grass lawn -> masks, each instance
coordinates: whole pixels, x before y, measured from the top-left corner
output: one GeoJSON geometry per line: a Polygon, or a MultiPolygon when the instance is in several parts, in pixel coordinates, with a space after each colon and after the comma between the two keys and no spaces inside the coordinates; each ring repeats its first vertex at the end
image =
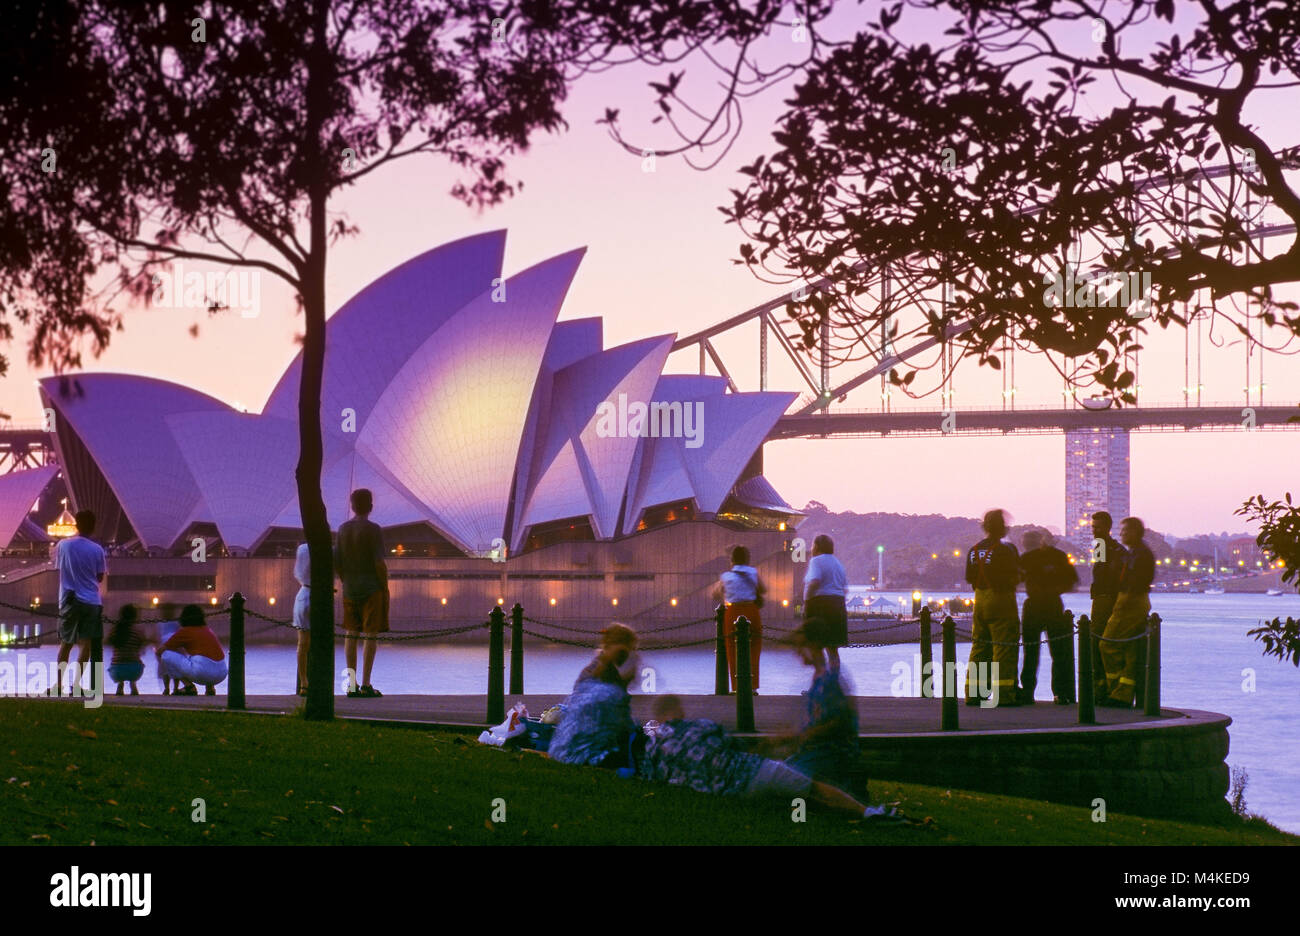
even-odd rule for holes
{"type": "Polygon", "coordinates": [[[311,723],[295,717],[103,708],[91,711],[73,702],[4,700],[0,710],[0,844],[264,843],[269,844],[865,844],[1025,843],[1044,844],[1300,844],[1300,840],[1255,820],[1206,826],[1111,815],[1106,823],[1093,823],[1086,808],[877,780],[872,785],[873,800],[899,801],[912,816],[934,818],[931,826],[876,828],[808,804],[806,822],[793,822],[790,802],[728,799],[629,780],[592,768],[571,768],[532,754],[504,753],[457,735],[344,722],[311,723]],[[206,821],[194,821],[194,799],[206,801],[206,821]],[[497,798],[504,800],[505,821],[491,821],[497,798]]]}

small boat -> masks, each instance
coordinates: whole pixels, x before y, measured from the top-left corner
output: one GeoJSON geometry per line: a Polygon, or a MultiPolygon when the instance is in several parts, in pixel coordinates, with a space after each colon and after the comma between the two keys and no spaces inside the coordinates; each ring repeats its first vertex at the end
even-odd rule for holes
{"type": "Polygon", "coordinates": [[[1269,588],[1266,593],[1269,596],[1279,596],[1283,594],[1282,589],[1273,588],[1269,588]]]}
{"type": "Polygon", "coordinates": [[[1223,587],[1216,585],[1204,588],[1203,594],[1208,595],[1222,595],[1226,592],[1223,587]]]}

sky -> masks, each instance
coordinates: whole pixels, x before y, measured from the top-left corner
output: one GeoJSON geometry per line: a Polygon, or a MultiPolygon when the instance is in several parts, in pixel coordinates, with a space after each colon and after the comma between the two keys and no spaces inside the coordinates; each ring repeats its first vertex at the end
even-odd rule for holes
{"type": "MultiPolygon", "coordinates": [[[[525,182],[520,194],[502,206],[477,213],[446,195],[456,176],[435,159],[409,160],[371,176],[335,204],[361,232],[331,249],[327,283],[330,312],[383,272],[441,243],[486,230],[506,228],[506,275],[578,246],[588,249],[560,318],[604,317],[606,347],[667,332],[685,334],[768,300],[783,291],[734,264],[742,236],[717,210],[744,181],[735,168],[770,150],[770,134],[784,94],[780,89],[746,105],[744,131],[728,158],[707,173],[693,170],[674,157],[657,159],[653,173],[611,141],[596,121],[608,106],[620,107],[630,128],[649,128],[652,97],[644,82],[662,73],[628,69],[588,79],[576,85],[564,110],[571,129],[557,136],[538,138],[530,152],[511,161],[513,175],[525,182]]],[[[1057,435],[782,441],[765,446],[765,473],[787,500],[798,507],[814,499],[835,510],[976,516],[994,505],[1007,509],[1017,522],[1062,526],[1064,437],[1057,435]]],[[[258,411],[297,349],[294,338],[304,325],[286,286],[264,275],[257,317],[136,306],[126,310],[126,328],[98,360],[87,357],[85,370],[141,373],[183,383],[250,410],[258,411]]],[[[1248,495],[1280,496],[1295,487],[1300,432],[1135,433],[1132,439],[1132,508],[1151,528],[1178,536],[1248,529],[1233,512],[1248,495]]],[[[1169,403],[1182,400],[1184,335],[1180,330],[1152,338],[1142,358],[1142,400],[1169,403]]],[[[1241,403],[1245,384],[1243,347],[1215,349],[1209,336],[1201,335],[1203,401],[1241,403]]],[[[26,334],[16,326],[8,376],[0,380],[0,408],[18,424],[38,423],[37,372],[25,363],[26,334]]],[[[1062,381],[1023,353],[1017,357],[1017,406],[1059,404],[1062,381]]],[[[751,327],[718,343],[742,390],[757,390],[757,331],[751,327]]],[[[1001,377],[965,363],[956,376],[957,406],[1000,406],[1001,377]]],[[[1300,376],[1291,358],[1274,356],[1266,364],[1266,403],[1294,405],[1300,398],[1300,376]]],[[[1295,145],[1300,118],[1293,109],[1267,109],[1258,118],[1282,144],[1295,145]]],[[[770,389],[802,390],[792,368],[773,364],[770,389]]],[[[874,383],[848,398],[846,408],[879,408],[879,385],[874,383]]],[[[668,372],[693,372],[699,363],[689,352],[669,359],[668,372]]],[[[713,78],[699,67],[686,81],[704,92],[713,78]]],[[[862,15],[854,4],[839,21],[845,28],[862,15]]],[[[654,146],[667,141],[646,133],[654,146]]]]}

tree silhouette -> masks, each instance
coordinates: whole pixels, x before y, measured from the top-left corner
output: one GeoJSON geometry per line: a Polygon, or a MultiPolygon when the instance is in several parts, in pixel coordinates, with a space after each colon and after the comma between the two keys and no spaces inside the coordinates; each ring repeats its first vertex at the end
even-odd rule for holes
{"type": "Polygon", "coordinates": [[[328,520],[320,489],[322,446],[320,400],[324,354],[327,260],[331,244],[357,230],[329,208],[334,195],[399,160],[425,156],[445,160],[462,172],[452,196],[475,207],[495,205],[515,192],[505,162],[526,148],[534,134],[564,129],[560,107],[572,82],[587,72],[624,62],[660,63],[715,44],[745,44],[769,28],[780,5],[704,0],[526,0],[520,3],[467,0],[240,0],[135,4],[97,0],[52,0],[11,5],[0,33],[0,59],[7,64],[0,90],[0,196],[0,337],[10,337],[13,320],[32,329],[31,361],[65,371],[79,366],[83,335],[97,353],[124,323],[119,302],[149,293],[152,272],[175,259],[193,259],[260,271],[289,283],[306,317],[299,405],[300,455],[295,478],[312,568],[309,718],[333,716],[333,568],[328,520]]]}
{"type": "MultiPolygon", "coordinates": [[[[1273,286],[1300,280],[1300,194],[1296,187],[1300,148],[1268,140],[1246,118],[1245,109],[1291,100],[1300,81],[1300,9],[1288,2],[1200,3],[1198,22],[1174,21],[1171,1],[1099,6],[1086,0],[1002,2],[920,1],[888,7],[849,42],[828,49],[806,68],[774,135],[776,149],[742,169],[749,181],[722,211],[748,235],[739,260],[759,272],[826,286],[787,306],[811,348],[828,323],[838,350],[848,354],[883,329],[896,328],[900,309],[918,309],[922,320],[914,332],[946,340],[963,356],[999,367],[998,344],[1008,338],[1045,352],[1072,383],[1095,385],[1131,403],[1134,375],[1122,360],[1150,326],[1186,325],[1196,315],[1222,316],[1245,335],[1253,317],[1300,335],[1296,304],[1276,298],[1273,286]],[[1253,236],[1268,226],[1290,236],[1285,249],[1267,255],[1253,236]],[[1135,273],[1150,274],[1150,294],[1119,292],[1135,273]],[[940,43],[908,39],[922,24],[930,36],[947,24],[940,43]],[[887,298],[877,290],[884,269],[896,286],[887,298]],[[1076,274],[1093,285],[1052,289],[1076,274]],[[1246,299],[1246,310],[1223,307],[1246,299]]],[[[892,379],[911,385],[915,370],[892,379]]]]}

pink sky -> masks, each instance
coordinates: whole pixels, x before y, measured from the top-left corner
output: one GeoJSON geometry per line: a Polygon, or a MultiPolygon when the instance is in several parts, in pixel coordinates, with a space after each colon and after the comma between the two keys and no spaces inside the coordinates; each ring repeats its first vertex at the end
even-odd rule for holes
{"type": "MultiPolygon", "coordinates": [[[[695,172],[676,159],[660,158],[653,173],[641,172],[641,160],[618,149],[594,123],[606,105],[619,106],[631,126],[651,112],[644,74],[624,71],[587,81],[576,87],[564,111],[573,129],[562,136],[539,139],[531,152],[511,165],[525,187],[509,204],[478,215],[446,196],[454,176],[434,161],[408,161],[373,176],[335,203],[362,232],[332,249],[329,265],[329,303],[332,311],[383,271],[438,244],[483,230],[507,228],[506,274],[579,245],[589,248],[561,317],[603,316],[607,346],[667,332],[685,334],[774,297],[780,291],[732,264],[741,236],[716,210],[741,181],[734,168],[769,149],[768,134],[783,95],[779,92],[746,109],[746,131],[728,159],[710,172],[695,172]]],[[[766,472],[779,491],[797,507],[814,498],[840,510],[976,515],[991,506],[1007,507],[1017,521],[1062,525],[1064,438],[1050,436],[789,441],[766,446],[766,472]]],[[[256,412],[297,349],[292,337],[303,327],[286,287],[264,276],[259,317],[133,307],[109,350],[85,369],[140,373],[180,382],[256,412]],[[187,331],[198,322],[198,339],[187,331]]],[[[1132,441],[1132,509],[1156,529],[1178,535],[1246,528],[1231,512],[1250,494],[1277,496],[1294,487],[1300,434],[1290,432],[1134,434],[1132,441]]],[[[1172,332],[1150,339],[1142,360],[1143,398],[1150,402],[1178,402],[1183,384],[1183,332],[1172,332]]],[[[25,363],[25,334],[16,329],[9,378],[0,382],[0,407],[19,423],[37,422],[36,372],[25,363]]],[[[1240,347],[1213,352],[1206,340],[1202,373],[1205,402],[1241,402],[1245,362],[1240,347]]],[[[1045,368],[1017,355],[1019,405],[1059,404],[1062,382],[1045,368]]],[[[999,406],[1002,378],[967,363],[957,376],[957,406],[999,406]]],[[[720,343],[741,389],[757,390],[757,332],[752,329],[720,343]]],[[[1273,356],[1266,362],[1267,402],[1294,404],[1300,397],[1300,379],[1290,358],[1273,356]]],[[[771,389],[803,390],[792,369],[774,366],[771,389]]],[[[879,406],[878,383],[850,396],[847,408],[879,406]]],[[[1296,142],[1294,109],[1276,136],[1282,145],[1296,142]]],[[[670,360],[668,371],[690,372],[698,362],[687,353],[670,360]]]]}

